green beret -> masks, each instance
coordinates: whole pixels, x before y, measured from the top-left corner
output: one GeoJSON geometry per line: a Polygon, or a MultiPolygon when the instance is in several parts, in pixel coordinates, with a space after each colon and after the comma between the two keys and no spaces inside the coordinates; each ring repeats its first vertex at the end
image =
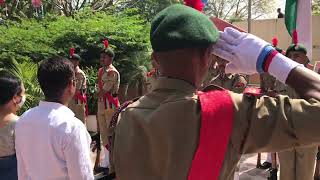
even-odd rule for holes
{"type": "Polygon", "coordinates": [[[115,56],[115,54],[113,50],[109,48],[105,49],[105,47],[101,52],[101,53],[105,53],[106,54],[112,58],[116,57],[115,56]]]}
{"type": "Polygon", "coordinates": [[[286,52],[286,56],[288,56],[289,53],[294,51],[297,52],[301,52],[305,54],[307,54],[307,50],[304,45],[300,44],[296,45],[295,44],[291,44],[288,48],[286,52]]]}
{"type": "Polygon", "coordinates": [[[207,16],[200,12],[194,9],[187,6],[183,5],[176,4],[168,7],[156,15],[151,24],[151,28],[150,37],[152,47],[154,51],[159,52],[167,51],[185,48],[198,48],[207,47],[218,40],[219,36],[219,32],[211,20],[207,16]]]}
{"type": "Polygon", "coordinates": [[[76,54],[72,54],[74,55],[69,59],[72,60],[81,61],[81,59],[80,55],[76,54]]]}

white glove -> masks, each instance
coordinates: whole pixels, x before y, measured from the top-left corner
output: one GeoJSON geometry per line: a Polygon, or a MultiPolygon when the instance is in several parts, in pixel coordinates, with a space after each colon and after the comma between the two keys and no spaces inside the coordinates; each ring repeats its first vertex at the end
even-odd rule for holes
{"type": "Polygon", "coordinates": [[[225,69],[227,73],[242,73],[250,75],[257,73],[257,64],[258,58],[263,49],[267,47],[269,44],[263,40],[251,34],[240,32],[235,29],[227,27],[225,31],[220,33],[220,38],[213,48],[213,54],[214,54],[230,62],[225,69]]]}
{"type": "MultiPolygon", "coordinates": [[[[241,73],[245,74],[250,75],[258,73],[264,73],[264,68],[265,62],[268,56],[275,50],[270,44],[263,40],[251,34],[240,32],[237,30],[229,27],[224,30],[225,31],[220,33],[220,37],[216,44],[213,46],[212,53],[228,61],[229,61],[225,69],[226,73],[241,73]]],[[[273,56],[268,67],[270,74],[278,79],[282,82],[285,82],[287,77],[291,70],[299,64],[287,58],[279,53],[273,56]],[[274,62],[274,59],[277,59],[277,62],[274,62]]]]}

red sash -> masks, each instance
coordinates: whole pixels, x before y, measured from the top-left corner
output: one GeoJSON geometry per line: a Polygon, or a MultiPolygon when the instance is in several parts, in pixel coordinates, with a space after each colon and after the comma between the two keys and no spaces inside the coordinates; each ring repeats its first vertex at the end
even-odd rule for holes
{"type": "Polygon", "coordinates": [[[107,92],[104,96],[103,98],[105,107],[105,109],[108,109],[108,107],[114,109],[118,108],[119,106],[119,102],[118,97],[114,97],[109,93],[107,92]]]}
{"type": "MultiPolygon", "coordinates": [[[[105,109],[112,108],[114,109],[119,107],[119,102],[118,97],[114,97],[109,93],[107,92],[103,97],[105,108],[105,109]]],[[[103,77],[104,69],[102,68],[100,68],[98,74],[98,86],[101,91],[103,88],[102,75],[103,77]]]]}
{"type": "Polygon", "coordinates": [[[228,91],[224,90],[215,90],[217,91],[203,92],[198,92],[199,97],[201,106],[201,124],[199,142],[188,176],[188,180],[218,180],[225,156],[232,131],[234,115],[234,107],[233,102],[228,91]]]}
{"type": "Polygon", "coordinates": [[[81,102],[83,104],[85,104],[86,108],[86,112],[85,113],[87,117],[88,115],[88,107],[86,94],[82,94],[78,91],[77,90],[74,96],[74,99],[81,102]]]}

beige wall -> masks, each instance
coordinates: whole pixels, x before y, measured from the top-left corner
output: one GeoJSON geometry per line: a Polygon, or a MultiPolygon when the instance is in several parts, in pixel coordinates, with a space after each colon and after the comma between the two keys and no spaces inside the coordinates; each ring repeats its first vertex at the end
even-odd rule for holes
{"type": "MultiPolygon", "coordinates": [[[[274,36],[278,37],[279,41],[278,47],[284,49],[285,51],[290,43],[291,45],[291,38],[288,33],[284,23],[284,19],[271,19],[267,20],[253,20],[252,23],[252,32],[253,34],[258,36],[269,42],[271,42],[274,36]]],[[[313,65],[315,61],[320,61],[320,16],[313,16],[313,51],[312,63],[313,65]]],[[[239,22],[233,24],[242,29],[247,31],[247,22],[239,22]]]]}

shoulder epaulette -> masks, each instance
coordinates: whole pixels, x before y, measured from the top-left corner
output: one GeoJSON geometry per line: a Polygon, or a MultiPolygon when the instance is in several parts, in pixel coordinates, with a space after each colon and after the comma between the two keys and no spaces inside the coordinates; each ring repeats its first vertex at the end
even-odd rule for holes
{"type": "Polygon", "coordinates": [[[206,92],[217,90],[225,90],[225,89],[219,86],[212,84],[209,85],[202,89],[204,90],[201,91],[206,92]]]}
{"type": "Polygon", "coordinates": [[[253,96],[258,97],[262,96],[262,92],[261,88],[253,87],[247,87],[246,89],[245,87],[244,94],[253,96]]]}

